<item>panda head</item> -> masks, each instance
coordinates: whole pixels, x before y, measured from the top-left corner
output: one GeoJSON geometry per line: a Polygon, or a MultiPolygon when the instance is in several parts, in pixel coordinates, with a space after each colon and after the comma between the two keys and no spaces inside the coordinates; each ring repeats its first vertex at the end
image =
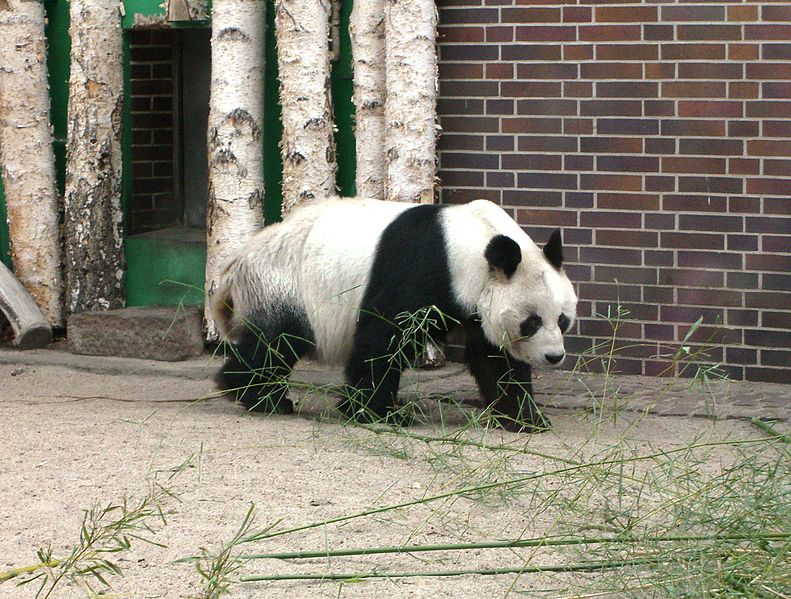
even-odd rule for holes
{"type": "Polygon", "coordinates": [[[536,367],[557,367],[562,363],[565,353],[563,336],[572,327],[576,314],[577,298],[572,285],[562,268],[563,256],[560,230],[555,230],[542,251],[532,243],[521,246],[509,236],[495,235],[486,246],[485,257],[489,267],[489,276],[478,308],[484,333],[491,343],[506,350],[517,359],[536,367]]]}

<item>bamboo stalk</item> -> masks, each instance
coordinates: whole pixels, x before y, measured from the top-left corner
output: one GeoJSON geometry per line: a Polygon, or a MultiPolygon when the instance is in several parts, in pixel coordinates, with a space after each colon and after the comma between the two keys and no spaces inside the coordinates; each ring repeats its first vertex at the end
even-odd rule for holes
{"type": "Polygon", "coordinates": [[[248,560],[267,559],[303,559],[383,554],[446,551],[457,551],[482,549],[518,548],[602,544],[613,544],[658,543],[695,541],[747,541],[760,540],[765,541],[786,540],[791,538],[791,531],[784,533],[770,533],[751,535],[683,535],[641,538],[631,537],[540,537],[528,539],[471,543],[443,544],[357,548],[334,550],[304,551],[242,555],[240,559],[248,560]]]}
{"type": "Polygon", "coordinates": [[[54,568],[64,561],[60,559],[54,559],[49,561],[18,568],[14,568],[0,573],[0,584],[21,575],[31,573],[44,568],[54,568]]]}
{"type": "Polygon", "coordinates": [[[528,574],[530,573],[593,571],[687,560],[697,558],[696,554],[673,559],[665,557],[641,558],[623,560],[593,561],[564,565],[528,566],[487,569],[478,569],[412,572],[379,572],[375,571],[352,573],[301,574],[256,575],[239,577],[240,582],[275,581],[290,580],[358,580],[376,578],[442,577],[473,575],[528,574]]]}
{"type": "Polygon", "coordinates": [[[787,444],[791,444],[791,435],[784,434],[777,431],[771,424],[757,417],[751,418],[751,423],[770,435],[787,444]]]}
{"type": "Polygon", "coordinates": [[[272,532],[254,534],[241,539],[240,543],[252,542],[290,534],[341,522],[345,522],[356,519],[417,505],[426,504],[453,497],[460,497],[477,492],[519,485],[542,478],[566,474],[589,468],[618,464],[625,464],[667,457],[677,453],[687,452],[701,448],[708,448],[726,445],[730,446],[766,443],[766,439],[746,439],[700,443],[680,448],[627,458],[603,460],[553,470],[502,481],[497,481],[481,485],[458,489],[436,495],[391,505],[365,510],[355,513],[272,532]]]}

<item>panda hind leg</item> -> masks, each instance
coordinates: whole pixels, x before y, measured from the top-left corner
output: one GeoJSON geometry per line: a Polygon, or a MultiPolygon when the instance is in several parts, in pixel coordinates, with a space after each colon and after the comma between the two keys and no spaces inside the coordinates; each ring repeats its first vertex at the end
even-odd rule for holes
{"type": "Polygon", "coordinates": [[[514,359],[487,341],[483,333],[480,322],[473,320],[465,324],[466,343],[465,350],[465,358],[471,373],[475,378],[482,396],[500,425],[505,429],[516,432],[542,432],[550,429],[550,422],[539,410],[533,400],[532,371],[530,365],[514,359]]]}
{"type": "Polygon", "coordinates": [[[313,348],[313,342],[298,335],[281,333],[268,342],[261,333],[246,329],[237,343],[231,345],[229,354],[224,365],[215,378],[218,387],[249,411],[273,414],[291,414],[294,410],[292,402],[287,398],[288,378],[295,363],[313,348]]]}

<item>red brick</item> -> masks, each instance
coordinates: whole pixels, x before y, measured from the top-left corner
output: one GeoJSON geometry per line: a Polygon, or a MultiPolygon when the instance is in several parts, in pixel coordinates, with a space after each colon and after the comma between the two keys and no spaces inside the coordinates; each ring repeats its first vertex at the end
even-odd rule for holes
{"type": "Polygon", "coordinates": [[[661,120],[661,134],[668,136],[724,136],[726,133],[726,122],[719,120],[711,120],[675,119],[661,120]]]}
{"type": "Polygon", "coordinates": [[[743,117],[744,107],[743,103],[734,101],[699,101],[690,100],[686,101],[679,101],[678,113],[680,117],[743,117]]]}
{"type": "Polygon", "coordinates": [[[510,42],[514,41],[514,27],[510,25],[503,27],[486,27],[486,41],[490,43],[497,42],[510,42]]]}
{"type": "Polygon", "coordinates": [[[597,136],[595,137],[582,137],[580,140],[580,149],[583,152],[600,153],[641,153],[643,148],[643,139],[635,137],[613,137],[597,136]]]}
{"type": "Polygon", "coordinates": [[[791,117],[791,102],[783,101],[750,101],[746,102],[746,116],[752,117],[787,118],[791,117]]]}
{"type": "Polygon", "coordinates": [[[760,160],[754,159],[730,158],[728,160],[728,174],[749,175],[756,175],[760,173],[760,160]]]}
{"type": "Polygon", "coordinates": [[[624,267],[603,265],[595,267],[595,275],[597,280],[602,282],[615,281],[626,283],[648,284],[657,285],[657,269],[651,268],[624,267]]]}
{"type": "MultiPolygon", "coordinates": [[[[678,303],[682,305],[717,306],[717,307],[726,306],[735,307],[742,306],[743,298],[742,292],[732,290],[689,288],[679,288],[677,291],[678,303]]],[[[694,273],[699,275],[699,270],[694,273]]]]}
{"type": "Polygon", "coordinates": [[[483,65],[480,63],[453,63],[443,62],[439,64],[439,75],[443,83],[443,91],[445,88],[445,82],[449,80],[483,79],[483,65]]]}
{"type": "Polygon", "coordinates": [[[579,39],[582,41],[640,41],[642,38],[642,31],[640,25],[579,25],[579,39]]]}
{"type": "Polygon", "coordinates": [[[721,6],[662,6],[662,21],[679,21],[683,22],[700,21],[704,22],[721,21],[725,21],[725,7],[721,6]]]}
{"type": "Polygon", "coordinates": [[[676,63],[661,62],[659,63],[645,63],[645,79],[672,79],[676,77],[676,63]]]}
{"type": "Polygon", "coordinates": [[[503,8],[501,12],[503,22],[522,23],[548,23],[559,22],[561,18],[561,12],[560,8],[551,8],[537,7],[529,8],[519,7],[517,8],[503,8]]]}
{"type": "Polygon", "coordinates": [[[636,210],[642,212],[648,210],[659,210],[659,196],[652,194],[628,194],[606,193],[599,193],[597,196],[597,207],[602,209],[623,210],[636,210]]]}
{"type": "Polygon", "coordinates": [[[637,229],[641,228],[641,216],[638,212],[630,213],[615,212],[595,211],[585,211],[580,214],[580,226],[586,227],[611,227],[637,229]]]}
{"type": "Polygon", "coordinates": [[[725,198],[720,196],[674,195],[668,195],[663,198],[663,202],[662,206],[663,210],[678,212],[686,211],[691,212],[706,212],[725,213],[727,208],[727,202],[725,198]]]}
{"type": "Polygon", "coordinates": [[[733,81],[728,83],[728,90],[727,97],[733,99],[756,99],[760,97],[760,86],[758,82],[739,82],[733,81]]]}
{"type": "Polygon", "coordinates": [[[718,155],[742,155],[744,144],[743,140],[733,139],[720,139],[689,138],[680,140],[680,146],[679,150],[680,154],[695,154],[707,156],[718,155]]]}
{"type": "Polygon", "coordinates": [[[582,100],[580,103],[580,116],[639,116],[643,114],[643,104],[638,100],[582,100]]]}
{"type": "MultiPolygon", "coordinates": [[[[791,98],[791,82],[766,82],[761,84],[764,98],[783,99],[791,98]]],[[[753,97],[758,98],[757,94],[753,97]]]]}
{"type": "MultiPolygon", "coordinates": [[[[707,176],[705,177],[679,177],[678,184],[678,189],[680,192],[709,194],[714,193],[744,193],[744,179],[741,177],[715,177],[707,176]]],[[[708,195],[707,200],[712,199],[708,195]]]]}
{"type": "Polygon", "coordinates": [[[662,83],[662,97],[677,98],[722,98],[726,97],[726,83],[717,81],[668,81],[662,83]]]}
{"type": "Polygon", "coordinates": [[[593,46],[588,44],[579,45],[579,44],[572,45],[563,45],[563,60],[570,61],[580,61],[591,60],[593,57],[593,46]]]}
{"type": "Polygon", "coordinates": [[[729,79],[742,79],[744,72],[743,64],[735,63],[705,62],[691,62],[689,63],[680,63],[678,69],[678,77],[686,79],[712,79],[716,80],[729,79]]]}
{"type": "Polygon", "coordinates": [[[441,43],[450,42],[483,42],[485,38],[485,29],[482,27],[440,26],[437,30],[438,37],[441,43]]]}
{"type": "Polygon", "coordinates": [[[485,76],[487,79],[498,80],[506,80],[514,78],[514,65],[510,63],[485,63],[485,76]]]}
{"type": "Polygon", "coordinates": [[[608,246],[636,247],[649,248],[657,247],[658,232],[608,229],[597,229],[595,232],[597,245],[608,246]]]}
{"type": "Polygon", "coordinates": [[[747,143],[747,151],[750,156],[791,156],[791,141],[787,140],[749,140],[747,143]]]}
{"type": "Polygon", "coordinates": [[[708,23],[700,25],[681,25],[677,26],[677,36],[679,40],[711,41],[726,40],[741,40],[741,26],[735,25],[713,24],[708,23]]]}
{"type": "Polygon", "coordinates": [[[577,116],[577,102],[573,100],[567,100],[551,98],[550,99],[522,100],[517,100],[517,114],[524,115],[530,116],[535,115],[544,115],[552,117],[561,116],[577,116]]]}
{"type": "Polygon", "coordinates": [[[508,133],[520,133],[524,134],[531,133],[545,133],[549,134],[556,133],[561,133],[562,120],[555,118],[540,118],[518,117],[512,118],[502,118],[502,131],[508,133]]]}
{"type": "Polygon", "coordinates": [[[751,178],[747,180],[747,187],[746,192],[751,194],[762,195],[781,195],[786,196],[791,195],[791,179],[787,178],[783,179],[759,178],[751,178]]]}
{"type": "Polygon", "coordinates": [[[596,62],[590,63],[580,64],[580,75],[582,78],[597,79],[607,79],[611,78],[616,74],[619,79],[642,79],[643,75],[642,65],[638,63],[615,63],[596,62]]]}
{"type": "MultiPolygon", "coordinates": [[[[507,98],[535,98],[558,97],[561,95],[562,85],[560,82],[526,81],[511,81],[502,83],[500,87],[501,91],[501,96],[507,98]]],[[[525,65],[519,65],[520,67],[525,65]]]]}
{"type": "Polygon", "coordinates": [[[663,60],[699,60],[703,59],[718,60],[724,59],[726,55],[726,44],[681,43],[670,43],[661,45],[661,55],[663,60]]]}
{"type": "Polygon", "coordinates": [[[580,189],[623,191],[642,191],[642,177],[635,175],[615,175],[593,174],[581,174],[580,189]]]}
{"type": "Polygon", "coordinates": [[[762,6],[762,18],[766,21],[791,21],[791,7],[784,3],[776,6],[767,5],[762,6]]]}
{"type": "Polygon", "coordinates": [[[520,208],[516,210],[516,221],[521,224],[560,226],[575,226],[577,223],[577,211],[538,209],[524,209],[520,208]]]}
{"type": "Polygon", "coordinates": [[[502,60],[520,61],[559,61],[561,57],[561,47],[556,44],[520,44],[516,45],[505,45],[501,46],[501,56],[502,60]]]}
{"type": "Polygon", "coordinates": [[[609,81],[605,82],[596,82],[596,97],[601,98],[652,98],[656,97],[658,89],[658,84],[654,82],[616,81],[609,81]]]}
{"type": "Polygon", "coordinates": [[[589,135],[593,133],[593,119],[563,119],[563,133],[570,135],[589,135]]]}
{"type": "Polygon", "coordinates": [[[563,81],[563,96],[567,98],[572,98],[581,97],[588,98],[593,95],[593,83],[589,81],[563,81]]]}
{"type": "Polygon", "coordinates": [[[763,162],[765,175],[786,176],[791,172],[791,160],[779,159],[765,159],[763,162]]]}
{"type": "Polygon", "coordinates": [[[787,40],[791,39],[791,25],[759,24],[761,25],[745,25],[745,39],[750,40],[787,40]]]}
{"type": "Polygon", "coordinates": [[[759,135],[760,127],[760,122],[758,121],[735,120],[735,121],[728,121],[728,135],[731,137],[756,137],[759,135]]]}
{"type": "Polygon", "coordinates": [[[657,8],[650,6],[628,7],[595,7],[595,18],[596,22],[622,23],[629,22],[653,22],[657,21],[657,8]]]}
{"type": "MultiPolygon", "coordinates": [[[[791,79],[791,64],[787,63],[769,62],[761,62],[759,63],[748,63],[746,66],[746,77],[749,79],[772,80],[786,80],[791,79]]],[[[791,27],[789,32],[791,35],[791,27]]]]}
{"type": "Polygon", "coordinates": [[[791,253],[783,254],[772,254],[762,253],[760,254],[746,254],[745,259],[746,263],[745,267],[749,270],[787,272],[791,271],[791,253]]]}
{"type": "Polygon", "coordinates": [[[632,156],[610,155],[605,155],[597,157],[597,170],[607,172],[632,172],[649,173],[658,172],[659,168],[659,158],[650,156],[632,156]]]}
{"type": "Polygon", "coordinates": [[[759,20],[758,6],[746,6],[730,5],[728,8],[728,20],[732,21],[749,22],[759,20]]]}
{"type": "Polygon", "coordinates": [[[574,152],[578,151],[578,147],[577,138],[565,136],[563,137],[539,136],[520,136],[518,139],[518,145],[519,151],[528,152],[574,152]]]}
{"type": "Polygon", "coordinates": [[[682,232],[662,232],[660,246],[664,248],[706,249],[717,250],[725,249],[725,236],[722,234],[688,233],[682,232]]]}
{"type": "Polygon", "coordinates": [[[525,63],[517,65],[517,77],[523,79],[573,79],[577,78],[578,70],[578,65],[571,63],[525,63]]]}

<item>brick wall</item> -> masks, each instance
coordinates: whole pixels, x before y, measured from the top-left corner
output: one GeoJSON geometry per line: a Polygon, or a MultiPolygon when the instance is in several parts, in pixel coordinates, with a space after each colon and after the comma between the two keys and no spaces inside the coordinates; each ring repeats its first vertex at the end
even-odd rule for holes
{"type": "Polygon", "coordinates": [[[657,374],[668,366],[666,345],[680,341],[700,315],[705,321],[692,340],[712,346],[710,359],[724,362],[729,375],[737,379],[788,382],[791,369],[791,8],[788,3],[655,1],[440,0],[440,170],[443,202],[464,202],[481,196],[501,204],[541,243],[555,226],[563,227],[570,276],[576,281],[581,300],[579,325],[567,345],[579,354],[607,337],[612,329],[602,315],[619,303],[631,313],[618,334],[621,345],[640,344],[621,351],[620,372],[657,374]]]}
{"type": "Polygon", "coordinates": [[[132,153],[133,193],[127,209],[127,222],[128,234],[135,234],[179,224],[182,210],[175,200],[174,174],[174,72],[177,32],[165,30],[130,31],[132,153]]]}

